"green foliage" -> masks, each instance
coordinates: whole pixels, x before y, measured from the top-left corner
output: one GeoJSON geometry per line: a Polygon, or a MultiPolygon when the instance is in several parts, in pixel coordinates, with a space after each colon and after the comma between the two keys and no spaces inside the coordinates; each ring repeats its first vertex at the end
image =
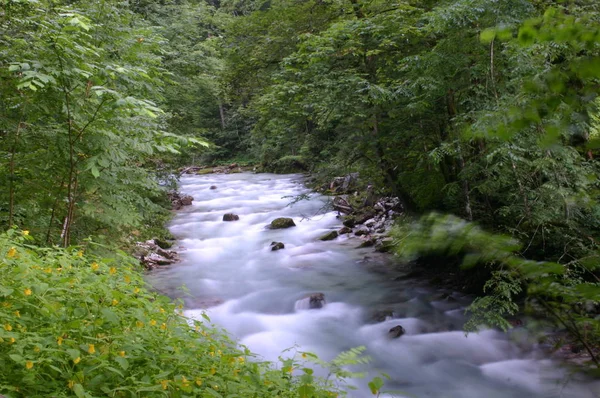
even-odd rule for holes
{"type": "Polygon", "coordinates": [[[597,254],[564,264],[529,260],[519,255],[522,245],[513,238],[488,232],[473,223],[449,215],[430,214],[413,223],[395,227],[393,232],[396,255],[405,260],[413,260],[420,257],[434,255],[445,259],[459,257],[462,268],[487,267],[492,268],[492,277],[485,282],[484,290],[486,295],[475,300],[467,310],[473,316],[465,326],[466,331],[477,331],[480,325],[507,330],[510,326],[506,318],[520,311],[521,292],[527,292],[526,308],[535,314],[547,317],[557,326],[567,331],[572,339],[583,346],[589,353],[595,366],[599,366],[596,349],[600,341],[600,321],[596,314],[600,299],[600,288],[597,275],[600,268],[600,262],[597,254]]]}
{"type": "MultiPolygon", "coordinates": [[[[96,396],[133,397],[235,396],[244,397],[326,397],[344,395],[330,384],[326,389],[318,378],[308,377],[312,370],[304,368],[304,376],[294,377],[289,373],[300,364],[295,360],[286,360],[279,369],[268,363],[257,361],[248,350],[235,344],[221,331],[210,325],[208,316],[201,322],[182,317],[181,306],[149,290],[133,260],[122,252],[109,259],[85,253],[95,248],[90,241],[87,248],[62,250],[33,248],[31,236],[25,231],[12,230],[0,237],[0,361],[3,371],[0,377],[0,393],[7,397],[92,397],[96,396]]],[[[355,350],[340,360],[340,365],[358,361],[355,350]]],[[[343,376],[341,369],[335,368],[336,375],[343,376]]]]}

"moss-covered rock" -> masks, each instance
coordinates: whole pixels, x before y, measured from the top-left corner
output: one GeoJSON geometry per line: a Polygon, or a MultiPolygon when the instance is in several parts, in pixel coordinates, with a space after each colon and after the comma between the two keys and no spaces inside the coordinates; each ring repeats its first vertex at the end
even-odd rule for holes
{"type": "Polygon", "coordinates": [[[292,227],[296,226],[292,218],[288,218],[282,217],[274,220],[270,223],[269,228],[272,229],[283,229],[292,227]]]}
{"type": "Polygon", "coordinates": [[[319,240],[324,241],[328,241],[336,239],[338,236],[338,232],[336,231],[330,231],[319,238],[319,240]]]}

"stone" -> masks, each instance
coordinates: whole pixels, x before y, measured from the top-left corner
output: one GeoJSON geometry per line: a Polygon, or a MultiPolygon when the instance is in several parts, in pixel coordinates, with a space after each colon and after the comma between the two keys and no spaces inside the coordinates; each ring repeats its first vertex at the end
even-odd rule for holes
{"type": "Polygon", "coordinates": [[[192,196],[188,195],[183,195],[180,200],[182,205],[184,206],[188,206],[192,204],[192,202],[194,199],[192,196]]]}
{"type": "Polygon", "coordinates": [[[371,247],[375,245],[376,241],[376,239],[375,238],[371,238],[362,242],[358,247],[358,248],[362,248],[371,247]]]}
{"type": "Polygon", "coordinates": [[[346,226],[343,226],[338,232],[339,235],[348,234],[352,233],[352,228],[350,228],[346,226]]]}
{"type": "Polygon", "coordinates": [[[371,209],[367,209],[365,212],[357,216],[356,215],[355,222],[357,224],[363,224],[367,221],[375,217],[375,212],[371,209]]]}
{"type": "Polygon", "coordinates": [[[235,221],[239,220],[239,216],[235,214],[231,213],[226,213],[228,214],[223,215],[223,221],[228,222],[235,221]]]}
{"type": "Polygon", "coordinates": [[[343,223],[344,226],[349,228],[353,228],[356,224],[354,217],[348,216],[344,218],[343,223]]]}
{"type": "Polygon", "coordinates": [[[385,309],[376,311],[371,315],[370,320],[373,322],[379,323],[380,322],[384,322],[394,317],[394,312],[390,309],[385,309]]]}
{"type": "Polygon", "coordinates": [[[172,247],[174,243],[156,238],[152,241],[159,247],[163,249],[168,249],[172,247]]]}
{"type": "Polygon", "coordinates": [[[281,242],[272,242],[271,245],[271,250],[273,251],[277,251],[285,248],[285,245],[281,242]]]}
{"type": "Polygon", "coordinates": [[[388,336],[392,338],[398,338],[400,337],[406,333],[405,329],[400,325],[397,325],[389,330],[388,332],[388,336]]]}
{"type": "Polygon", "coordinates": [[[370,231],[367,227],[362,226],[357,230],[354,232],[355,236],[362,236],[367,235],[371,232],[370,231]]]}
{"type": "Polygon", "coordinates": [[[269,226],[270,229],[283,229],[292,227],[296,226],[292,218],[287,218],[281,217],[283,218],[278,218],[272,221],[269,226]]]}
{"type": "Polygon", "coordinates": [[[330,231],[319,238],[319,240],[324,241],[328,241],[336,239],[338,236],[338,232],[336,231],[330,231]]]}
{"type": "Polygon", "coordinates": [[[144,262],[152,264],[161,265],[168,265],[172,264],[176,262],[174,259],[169,259],[162,256],[156,253],[151,253],[150,255],[144,258],[144,262]]]}
{"type": "Polygon", "coordinates": [[[323,308],[326,303],[325,299],[325,295],[322,293],[314,293],[309,296],[309,308],[312,309],[318,309],[323,308]]]}
{"type": "Polygon", "coordinates": [[[211,187],[210,185],[210,190],[216,190],[217,188],[217,186],[213,185],[211,187]]]}

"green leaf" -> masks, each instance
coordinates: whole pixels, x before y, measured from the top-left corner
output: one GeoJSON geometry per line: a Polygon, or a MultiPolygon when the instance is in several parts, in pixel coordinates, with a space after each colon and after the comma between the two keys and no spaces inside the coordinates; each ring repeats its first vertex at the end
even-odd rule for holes
{"type": "Polygon", "coordinates": [[[494,40],[496,36],[496,32],[495,28],[488,28],[481,32],[480,37],[480,41],[485,44],[489,44],[490,43],[494,40]]]}
{"type": "Polygon", "coordinates": [[[73,390],[76,396],[80,398],[85,398],[86,396],[85,390],[84,389],[82,385],[77,383],[73,386],[73,390]]]}

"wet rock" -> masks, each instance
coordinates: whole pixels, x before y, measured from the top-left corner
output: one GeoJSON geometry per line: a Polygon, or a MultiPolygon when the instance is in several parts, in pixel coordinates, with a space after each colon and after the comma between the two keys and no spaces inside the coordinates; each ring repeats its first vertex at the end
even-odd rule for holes
{"type": "Polygon", "coordinates": [[[296,226],[292,218],[285,218],[281,217],[283,218],[278,218],[272,221],[269,226],[270,229],[283,229],[292,227],[296,226]]]}
{"type": "Polygon", "coordinates": [[[309,296],[309,308],[312,309],[318,309],[323,308],[326,303],[325,299],[325,295],[322,293],[314,293],[309,296]]]}
{"type": "Polygon", "coordinates": [[[157,253],[151,253],[150,255],[144,258],[144,263],[145,263],[152,268],[156,265],[162,266],[163,265],[169,265],[174,263],[177,261],[174,259],[170,259],[162,256],[157,253]]]}
{"type": "Polygon", "coordinates": [[[157,254],[167,259],[172,260],[176,258],[177,257],[177,253],[175,251],[171,251],[163,249],[159,247],[156,250],[156,254],[157,254]]]}
{"type": "Polygon", "coordinates": [[[153,241],[156,245],[162,249],[168,249],[172,247],[174,243],[159,239],[154,239],[153,241]]]}
{"type": "Polygon", "coordinates": [[[377,221],[373,218],[366,220],[363,224],[369,228],[374,227],[377,222],[375,222],[377,221]]]}
{"type": "Polygon", "coordinates": [[[184,206],[188,206],[192,204],[193,198],[192,196],[184,194],[182,194],[176,191],[171,191],[167,194],[172,204],[173,211],[174,210],[179,210],[184,206]]]}
{"type": "Polygon", "coordinates": [[[370,232],[369,228],[365,227],[366,226],[362,226],[356,230],[354,234],[356,235],[354,236],[361,236],[368,235],[370,232]]]}
{"type": "Polygon", "coordinates": [[[372,247],[374,246],[376,242],[376,238],[371,238],[362,242],[358,247],[359,248],[372,247]]]}
{"type": "Polygon", "coordinates": [[[192,204],[192,202],[194,199],[192,196],[188,195],[182,195],[180,201],[181,199],[181,204],[184,206],[188,206],[192,204]]]}
{"type": "Polygon", "coordinates": [[[216,190],[217,188],[217,186],[213,185],[211,187],[210,185],[210,190],[216,190]]]}
{"type": "Polygon", "coordinates": [[[343,221],[343,225],[349,228],[353,228],[356,224],[354,217],[350,216],[346,216],[343,221]]]}
{"type": "Polygon", "coordinates": [[[338,236],[338,232],[336,231],[330,231],[319,238],[319,240],[324,241],[328,241],[336,239],[338,236]]]}
{"type": "Polygon", "coordinates": [[[353,233],[352,232],[352,228],[345,226],[338,231],[339,236],[340,235],[353,233]]]}
{"type": "Polygon", "coordinates": [[[380,322],[384,322],[394,317],[394,312],[390,309],[382,309],[384,310],[379,310],[374,312],[370,317],[370,321],[373,322],[379,323],[380,322]]]}
{"type": "Polygon", "coordinates": [[[226,213],[228,214],[223,215],[223,221],[228,222],[235,221],[239,220],[239,216],[236,214],[230,213],[226,213]]]}
{"type": "Polygon", "coordinates": [[[362,212],[362,213],[357,215],[355,218],[355,223],[358,224],[363,224],[367,221],[375,217],[376,213],[373,209],[367,209],[362,212]]]}
{"type": "Polygon", "coordinates": [[[285,248],[285,245],[281,242],[272,242],[271,245],[271,250],[273,251],[277,251],[285,248]]]}
{"type": "Polygon", "coordinates": [[[400,325],[397,325],[389,330],[388,332],[388,336],[391,338],[398,338],[405,334],[406,332],[404,328],[400,325]]]}

